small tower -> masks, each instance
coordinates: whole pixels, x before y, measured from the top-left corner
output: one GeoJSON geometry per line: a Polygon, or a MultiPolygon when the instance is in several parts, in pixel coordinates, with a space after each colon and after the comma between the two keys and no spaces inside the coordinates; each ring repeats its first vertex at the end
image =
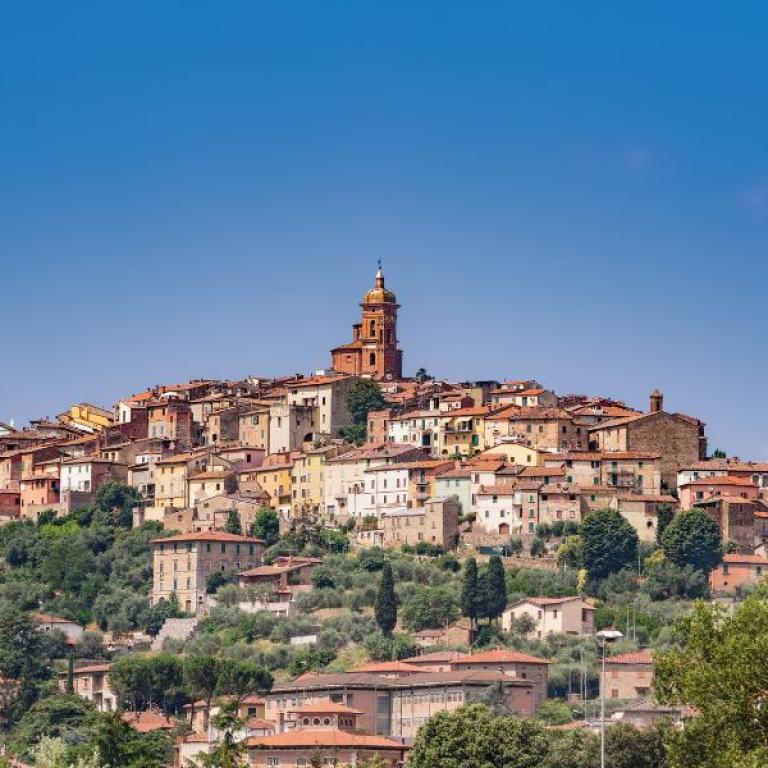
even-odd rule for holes
{"type": "Polygon", "coordinates": [[[654,389],[650,396],[650,413],[652,414],[661,412],[663,409],[663,394],[659,389],[654,389]]]}

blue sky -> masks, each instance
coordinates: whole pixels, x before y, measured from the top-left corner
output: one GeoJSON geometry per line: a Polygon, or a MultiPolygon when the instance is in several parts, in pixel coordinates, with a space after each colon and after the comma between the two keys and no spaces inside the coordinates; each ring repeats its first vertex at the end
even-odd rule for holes
{"type": "Polygon", "coordinates": [[[606,393],[644,407],[654,386],[665,391],[667,408],[697,415],[707,421],[711,444],[746,458],[768,459],[764,293],[768,236],[768,48],[763,44],[768,12],[763,4],[666,3],[378,3],[364,2],[56,4],[20,3],[4,8],[0,23],[0,285],[5,332],[0,379],[0,420],[52,415],[74,400],[106,404],[154,383],[191,377],[307,372],[328,364],[330,347],[347,340],[379,257],[402,304],[400,334],[408,373],[423,365],[435,375],[462,378],[535,377],[560,392],[606,393]]]}

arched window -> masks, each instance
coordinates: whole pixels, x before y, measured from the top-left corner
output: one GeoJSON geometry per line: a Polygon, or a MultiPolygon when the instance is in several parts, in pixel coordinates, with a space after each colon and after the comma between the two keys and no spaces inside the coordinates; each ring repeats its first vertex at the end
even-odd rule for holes
{"type": "Polygon", "coordinates": [[[374,338],[375,334],[375,321],[371,320],[369,326],[370,324],[370,331],[369,336],[374,338]]]}
{"type": "Polygon", "coordinates": [[[371,366],[375,366],[376,362],[376,356],[374,352],[370,353],[369,363],[371,366]]]}

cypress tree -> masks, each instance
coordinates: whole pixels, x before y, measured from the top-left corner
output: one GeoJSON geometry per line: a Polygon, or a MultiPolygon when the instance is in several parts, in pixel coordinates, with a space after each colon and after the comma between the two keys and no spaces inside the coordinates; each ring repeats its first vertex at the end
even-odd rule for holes
{"type": "Polygon", "coordinates": [[[74,650],[70,650],[68,658],[68,665],[66,683],[66,692],[69,696],[74,694],[74,650]]]}
{"type": "Polygon", "coordinates": [[[391,567],[389,563],[385,563],[383,567],[379,587],[374,604],[376,622],[385,636],[390,636],[396,625],[397,619],[397,597],[395,592],[393,575],[391,567]]]}
{"type": "Polygon", "coordinates": [[[461,605],[462,615],[470,619],[474,629],[474,623],[479,614],[480,604],[478,585],[478,573],[477,564],[475,558],[469,558],[465,563],[462,581],[461,598],[461,605]]]}
{"type": "Polygon", "coordinates": [[[225,528],[226,532],[233,534],[240,535],[243,533],[240,517],[236,510],[230,510],[226,521],[225,528]]]}
{"type": "Polygon", "coordinates": [[[500,556],[494,555],[489,558],[486,577],[487,581],[487,602],[486,613],[489,619],[495,619],[501,616],[507,605],[506,582],[504,569],[500,556]]]}

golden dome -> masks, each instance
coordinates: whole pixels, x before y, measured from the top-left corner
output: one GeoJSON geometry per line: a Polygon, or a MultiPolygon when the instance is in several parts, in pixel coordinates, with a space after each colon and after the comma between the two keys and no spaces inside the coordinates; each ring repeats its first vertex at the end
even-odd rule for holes
{"type": "Polygon", "coordinates": [[[384,276],[380,267],[375,277],[375,282],[374,287],[367,292],[363,299],[363,304],[376,303],[396,303],[396,297],[394,293],[385,288],[384,283],[384,276]]]}

